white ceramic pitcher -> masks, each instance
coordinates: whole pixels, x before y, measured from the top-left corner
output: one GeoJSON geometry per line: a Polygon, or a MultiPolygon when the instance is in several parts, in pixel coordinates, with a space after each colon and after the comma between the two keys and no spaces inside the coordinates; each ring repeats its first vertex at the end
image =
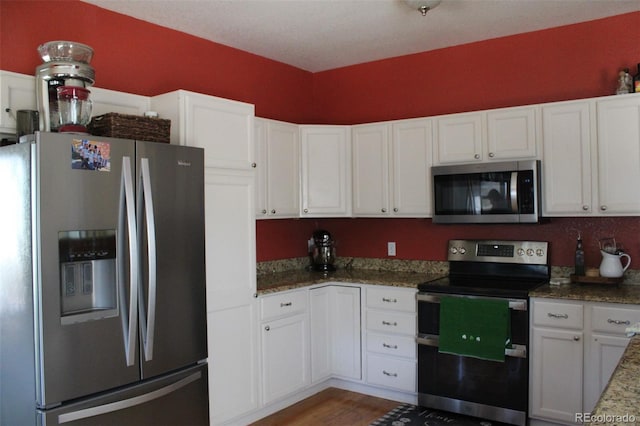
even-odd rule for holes
{"type": "Polygon", "coordinates": [[[629,255],[625,253],[616,254],[612,254],[602,250],[601,249],[602,259],[599,270],[602,277],[613,278],[621,277],[629,266],[631,262],[631,259],[629,255]],[[626,256],[627,260],[626,264],[623,268],[621,259],[626,256]]]}

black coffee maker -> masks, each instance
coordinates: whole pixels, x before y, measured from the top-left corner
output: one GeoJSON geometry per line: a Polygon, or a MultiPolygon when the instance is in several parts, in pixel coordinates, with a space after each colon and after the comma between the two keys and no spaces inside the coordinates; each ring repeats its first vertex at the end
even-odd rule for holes
{"type": "Polygon", "coordinates": [[[327,272],[336,270],[334,264],[336,256],[335,253],[334,241],[328,231],[324,230],[317,230],[312,234],[313,244],[310,248],[309,254],[312,262],[311,266],[313,270],[327,272]]]}

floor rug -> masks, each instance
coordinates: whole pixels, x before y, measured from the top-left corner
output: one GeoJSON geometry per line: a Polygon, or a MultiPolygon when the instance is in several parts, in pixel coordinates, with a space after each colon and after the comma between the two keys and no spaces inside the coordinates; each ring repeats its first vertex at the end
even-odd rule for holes
{"type": "Polygon", "coordinates": [[[410,404],[404,404],[395,408],[385,415],[370,424],[370,426],[412,426],[416,425],[425,426],[492,426],[503,425],[503,423],[495,422],[467,416],[417,406],[410,404]]]}

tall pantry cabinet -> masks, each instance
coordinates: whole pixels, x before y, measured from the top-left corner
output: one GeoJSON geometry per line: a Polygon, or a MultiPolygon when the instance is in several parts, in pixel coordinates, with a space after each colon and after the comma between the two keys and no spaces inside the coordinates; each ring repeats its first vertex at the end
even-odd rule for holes
{"type": "Polygon", "coordinates": [[[210,423],[217,424],[227,422],[258,407],[258,335],[255,325],[257,321],[255,234],[255,165],[253,141],[254,123],[254,105],[179,90],[152,98],[151,106],[162,117],[172,119],[172,142],[205,148],[205,202],[209,377],[210,423]]]}

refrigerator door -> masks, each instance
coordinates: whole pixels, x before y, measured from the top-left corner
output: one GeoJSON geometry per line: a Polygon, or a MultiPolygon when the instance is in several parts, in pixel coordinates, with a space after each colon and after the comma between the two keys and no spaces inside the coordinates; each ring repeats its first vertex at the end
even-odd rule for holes
{"type": "Polygon", "coordinates": [[[135,231],[130,236],[126,229],[135,225],[134,171],[135,144],[131,141],[90,136],[48,133],[37,133],[34,186],[34,234],[41,237],[34,239],[36,326],[36,403],[38,407],[52,407],[64,401],[128,384],[140,380],[139,359],[136,352],[137,324],[135,300],[131,303],[132,292],[137,262],[131,262],[131,249],[135,249],[135,231]]]}
{"type": "Polygon", "coordinates": [[[204,213],[204,161],[203,150],[198,148],[147,142],[136,142],[138,227],[142,268],[140,292],[140,322],[142,377],[148,378],[192,364],[207,358],[206,321],[204,213]]]}
{"type": "Polygon", "coordinates": [[[182,425],[197,426],[209,425],[207,386],[207,364],[192,368],[135,385],[118,391],[50,410],[37,412],[39,426],[104,426],[108,425],[131,426],[182,425]]]}

